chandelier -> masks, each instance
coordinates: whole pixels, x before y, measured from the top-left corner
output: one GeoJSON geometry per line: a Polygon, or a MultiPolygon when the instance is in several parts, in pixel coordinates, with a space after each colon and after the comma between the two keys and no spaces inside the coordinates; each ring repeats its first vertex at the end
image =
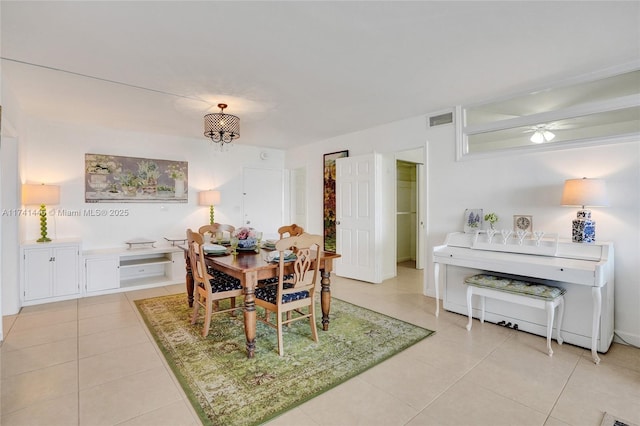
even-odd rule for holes
{"type": "Polygon", "coordinates": [[[226,143],[231,143],[234,139],[238,139],[240,136],[240,128],[239,124],[240,120],[237,116],[225,114],[223,109],[228,108],[226,104],[221,103],[217,105],[220,109],[220,113],[212,113],[204,116],[204,135],[212,140],[212,142],[219,143],[223,145],[226,143]]]}

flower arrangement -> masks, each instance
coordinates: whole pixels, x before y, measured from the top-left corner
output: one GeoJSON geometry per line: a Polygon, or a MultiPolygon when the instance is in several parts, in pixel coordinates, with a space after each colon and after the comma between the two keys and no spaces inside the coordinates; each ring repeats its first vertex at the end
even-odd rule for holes
{"type": "Polygon", "coordinates": [[[86,172],[92,174],[109,174],[120,171],[120,166],[111,156],[103,155],[97,155],[88,156],[86,163],[86,172]]]}
{"type": "Polygon", "coordinates": [[[147,161],[143,160],[138,163],[138,176],[144,183],[149,184],[155,184],[160,175],[160,171],[158,166],[155,162],[151,161],[147,161]]]}
{"type": "Polygon", "coordinates": [[[167,167],[167,168],[166,172],[169,177],[176,180],[185,180],[186,176],[185,168],[177,164],[172,164],[167,167]]]}
{"type": "Polygon", "coordinates": [[[253,228],[247,227],[241,227],[234,232],[234,236],[238,237],[239,243],[238,241],[238,246],[244,248],[254,247],[257,243],[257,236],[256,232],[253,228]]]}
{"type": "Polygon", "coordinates": [[[494,225],[499,219],[496,213],[492,212],[484,215],[484,220],[488,222],[489,222],[491,229],[493,229],[494,225]]]}

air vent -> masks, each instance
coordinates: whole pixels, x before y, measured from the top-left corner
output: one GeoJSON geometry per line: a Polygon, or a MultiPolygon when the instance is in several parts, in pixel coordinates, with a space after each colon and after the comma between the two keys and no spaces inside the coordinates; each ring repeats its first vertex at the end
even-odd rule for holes
{"type": "Polygon", "coordinates": [[[435,116],[429,117],[429,127],[439,126],[440,125],[449,124],[453,122],[453,112],[450,112],[442,114],[435,116]]]}

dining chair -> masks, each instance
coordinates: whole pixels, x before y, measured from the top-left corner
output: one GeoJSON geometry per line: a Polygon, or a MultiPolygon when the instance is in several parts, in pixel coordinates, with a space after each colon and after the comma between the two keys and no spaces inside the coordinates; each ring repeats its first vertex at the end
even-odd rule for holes
{"type": "Polygon", "coordinates": [[[296,236],[300,235],[304,232],[303,228],[295,224],[293,224],[289,225],[281,226],[278,230],[279,236],[280,234],[280,239],[284,238],[286,236],[296,236]]]}
{"type": "Polygon", "coordinates": [[[320,258],[323,252],[323,236],[304,233],[298,236],[283,238],[276,243],[276,249],[278,253],[278,284],[255,288],[255,304],[264,309],[264,316],[258,315],[257,319],[277,330],[278,350],[280,356],[284,356],[283,333],[283,326],[299,320],[308,319],[310,323],[312,339],[317,342],[318,340],[315,315],[315,289],[319,275],[320,258]],[[286,257],[285,251],[290,249],[295,253],[295,259],[290,261],[286,257]],[[287,280],[285,270],[290,263],[293,271],[292,277],[287,280]],[[275,313],[275,321],[272,321],[272,313],[275,313]],[[282,319],[285,313],[286,318],[282,319]]]}
{"type": "Polygon", "coordinates": [[[211,233],[212,237],[215,237],[216,232],[228,232],[230,236],[235,232],[235,227],[231,225],[216,223],[204,225],[199,228],[198,233],[204,236],[207,233],[211,233]]]}
{"type": "Polygon", "coordinates": [[[202,334],[204,338],[209,334],[211,320],[213,313],[219,313],[230,312],[234,314],[235,310],[242,309],[236,305],[236,297],[242,296],[243,292],[242,286],[239,280],[219,271],[207,268],[205,262],[204,243],[202,235],[193,231],[188,228],[187,235],[189,256],[194,283],[194,300],[191,324],[195,324],[198,320],[200,308],[204,308],[205,314],[202,334]],[[220,309],[218,302],[225,299],[229,299],[230,304],[230,308],[226,309],[220,309]]]}
{"type": "MultiPolygon", "coordinates": [[[[296,236],[300,235],[304,233],[304,229],[296,224],[281,226],[278,230],[279,236],[280,234],[280,239],[287,237],[296,236]]],[[[271,278],[263,279],[258,281],[258,286],[270,285],[274,284],[278,282],[278,277],[273,277],[275,278],[271,278]]],[[[290,276],[284,276],[285,280],[290,279],[290,276]]]]}

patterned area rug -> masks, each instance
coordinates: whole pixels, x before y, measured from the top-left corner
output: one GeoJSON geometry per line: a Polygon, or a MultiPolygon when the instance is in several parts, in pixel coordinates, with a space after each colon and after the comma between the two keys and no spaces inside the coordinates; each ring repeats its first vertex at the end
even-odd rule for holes
{"type": "Polygon", "coordinates": [[[331,328],[326,332],[321,329],[321,314],[317,315],[319,342],[312,342],[309,322],[297,321],[284,331],[284,357],[278,356],[276,330],[258,322],[255,358],[246,358],[245,339],[241,312],[235,317],[225,313],[213,316],[211,331],[207,339],[201,336],[201,321],[192,327],[189,320],[191,311],[183,294],[179,294],[136,301],[138,308],[182,386],[205,425],[248,425],[262,423],[330,389],[427,337],[434,332],[333,298],[331,304],[331,328]]]}

